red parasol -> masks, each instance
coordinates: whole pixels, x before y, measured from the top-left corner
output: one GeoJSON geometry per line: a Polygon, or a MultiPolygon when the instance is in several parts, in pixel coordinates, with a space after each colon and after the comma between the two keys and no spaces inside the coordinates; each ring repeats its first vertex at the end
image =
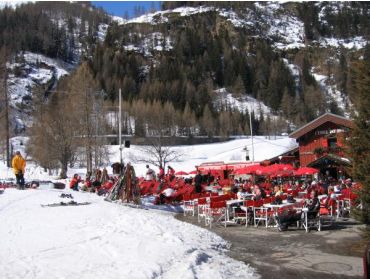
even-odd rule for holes
{"type": "Polygon", "coordinates": [[[180,176],[188,175],[188,173],[183,171],[179,171],[175,173],[175,175],[180,176]]]}
{"type": "Polygon", "coordinates": [[[252,165],[237,169],[234,172],[234,174],[252,174],[256,172],[256,170],[260,168],[261,166],[258,164],[254,165],[252,165]]]}
{"type": "Polygon", "coordinates": [[[300,168],[294,172],[294,175],[299,176],[306,175],[310,175],[314,174],[319,173],[319,170],[314,168],[308,167],[302,167],[300,168]]]}

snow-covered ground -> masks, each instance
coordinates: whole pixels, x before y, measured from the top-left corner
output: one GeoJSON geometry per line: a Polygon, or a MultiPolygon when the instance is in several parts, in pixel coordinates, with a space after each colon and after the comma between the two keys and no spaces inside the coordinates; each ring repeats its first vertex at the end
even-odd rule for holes
{"type": "MultiPolygon", "coordinates": [[[[252,160],[252,140],[249,136],[231,141],[209,144],[175,146],[171,148],[180,155],[178,160],[168,163],[177,171],[183,171],[188,172],[193,171],[195,167],[205,162],[225,161],[224,163],[245,161],[246,152],[243,150],[246,146],[250,152],[250,156],[252,160]]],[[[287,137],[278,137],[270,136],[270,139],[264,136],[255,136],[253,140],[254,154],[254,160],[258,162],[275,157],[298,146],[295,140],[287,137]]],[[[29,156],[25,152],[25,148],[27,141],[27,137],[14,137],[12,141],[14,151],[19,150],[25,156],[28,161],[26,168],[25,175],[26,181],[37,180],[53,180],[57,179],[57,173],[50,175],[30,160],[29,156]]],[[[146,156],[143,150],[143,146],[131,145],[131,148],[123,148],[123,158],[125,163],[129,162],[134,166],[137,176],[144,176],[146,170],[145,163],[138,163],[134,160],[146,156]]],[[[5,180],[14,177],[11,169],[6,168],[5,163],[0,161],[0,180],[5,180]]],[[[109,146],[110,159],[109,157],[110,164],[120,161],[119,149],[118,145],[109,146]]],[[[83,175],[87,172],[85,168],[72,168],[67,171],[70,178],[76,173],[83,175]]],[[[111,168],[108,165],[108,172],[112,172],[111,168]]],[[[153,166],[151,167],[157,172],[159,171],[153,166]]]]}
{"type": "Polygon", "coordinates": [[[95,194],[79,193],[73,192],[74,200],[81,202],[91,202],[91,205],[63,207],[43,207],[39,204],[47,204],[61,201],[60,194],[70,192],[45,188],[22,191],[8,188],[0,197],[0,218],[1,222],[0,233],[0,278],[197,278],[254,278],[259,277],[251,267],[226,255],[229,244],[218,236],[208,231],[175,219],[172,213],[152,210],[134,209],[105,201],[95,194]]]}
{"type": "MultiPolygon", "coordinates": [[[[172,211],[160,211],[150,206],[150,210],[136,209],[104,201],[102,197],[92,194],[53,189],[50,184],[44,184],[39,189],[22,191],[14,189],[7,189],[0,196],[0,237],[0,278],[255,278],[260,277],[251,266],[230,258],[226,254],[230,244],[211,232],[176,220],[172,211]],[[70,200],[59,197],[61,193],[72,193],[76,202],[91,202],[91,205],[63,207],[41,207],[41,204],[57,203],[61,201],[66,202],[70,200]]],[[[183,155],[179,161],[169,163],[177,170],[191,171],[202,162],[219,161],[231,162],[242,161],[245,156],[244,146],[251,150],[251,138],[245,138],[221,143],[173,147],[183,155]]],[[[296,146],[294,139],[279,137],[275,140],[269,140],[264,137],[254,137],[255,161],[259,161],[276,156],[296,146]]],[[[45,173],[33,163],[28,162],[25,175],[27,181],[34,179],[47,180],[56,178],[45,173]]],[[[126,163],[142,152],[138,146],[133,145],[128,149],[124,149],[124,158],[126,163]]],[[[23,152],[28,140],[24,136],[11,139],[15,149],[23,152]]],[[[0,162],[1,179],[13,177],[12,172],[0,162]]],[[[118,146],[111,146],[112,155],[109,161],[114,162],[119,160],[118,146]]],[[[138,175],[143,175],[146,165],[133,163],[138,175]]],[[[68,170],[71,176],[75,171],[82,174],[86,171],[81,168],[68,170]]],[[[149,200],[144,203],[149,206],[149,200]]]]}

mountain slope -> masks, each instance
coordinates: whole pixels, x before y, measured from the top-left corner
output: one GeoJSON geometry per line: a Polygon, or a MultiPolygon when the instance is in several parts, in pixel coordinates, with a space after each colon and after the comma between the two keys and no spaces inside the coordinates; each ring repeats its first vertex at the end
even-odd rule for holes
{"type": "Polygon", "coordinates": [[[16,5],[4,5],[0,11],[0,47],[6,50],[7,70],[2,73],[2,79],[7,78],[8,95],[10,108],[9,119],[13,133],[18,134],[24,132],[32,123],[31,116],[36,102],[46,103],[48,96],[56,87],[60,78],[68,74],[77,67],[82,58],[91,57],[96,45],[105,39],[105,34],[111,19],[103,11],[95,9],[86,3],[50,2],[29,3],[16,3],[16,5]]]}
{"type": "MultiPolygon", "coordinates": [[[[118,89],[122,88],[125,101],[148,104],[158,101],[163,105],[168,101],[177,113],[184,116],[189,113],[194,115],[196,127],[190,130],[197,134],[204,134],[211,118],[216,128],[212,134],[229,133],[249,134],[248,121],[251,112],[256,133],[270,133],[272,119],[280,132],[284,132],[309,121],[326,111],[348,116],[352,106],[349,90],[350,71],[351,63],[361,58],[367,46],[369,35],[369,4],[365,2],[299,2],[163,2],[161,11],[128,20],[110,17],[86,3],[61,3],[38,2],[21,5],[15,9],[5,8],[0,11],[0,45],[14,49],[15,55],[10,65],[22,59],[22,50],[67,62],[69,66],[62,68],[68,72],[83,58],[89,60],[95,78],[113,103],[117,98],[118,89]],[[16,32],[20,40],[9,40],[16,32]],[[233,129],[221,129],[222,126],[233,126],[233,129]]],[[[10,86],[12,98],[23,96],[27,104],[20,107],[12,102],[13,109],[20,111],[26,105],[26,118],[31,109],[31,96],[35,92],[46,94],[57,85],[50,63],[43,71],[44,77],[39,79],[26,68],[31,68],[36,71],[34,66],[10,67],[10,86]],[[25,78],[29,78],[22,95],[18,86],[16,95],[11,85],[25,78]]],[[[29,124],[21,123],[14,126],[19,133],[29,124]]],[[[139,120],[141,116],[133,115],[134,119],[139,120]]]]}
{"type": "Polygon", "coordinates": [[[170,101],[177,110],[184,110],[187,102],[198,118],[202,118],[204,106],[211,106],[212,113],[218,111],[210,103],[215,97],[213,92],[225,88],[236,96],[247,95],[260,101],[271,108],[271,112],[299,125],[311,120],[324,112],[330,112],[348,115],[351,108],[351,99],[348,93],[348,69],[352,61],[359,59],[365,50],[369,36],[369,3],[317,2],[297,3],[257,2],[163,2],[163,10],[114,24],[109,28],[104,45],[98,49],[93,58],[93,68],[102,86],[113,100],[117,97],[118,88],[122,88],[129,100],[136,99],[170,101]],[[348,23],[344,28],[343,22],[348,23]]]}

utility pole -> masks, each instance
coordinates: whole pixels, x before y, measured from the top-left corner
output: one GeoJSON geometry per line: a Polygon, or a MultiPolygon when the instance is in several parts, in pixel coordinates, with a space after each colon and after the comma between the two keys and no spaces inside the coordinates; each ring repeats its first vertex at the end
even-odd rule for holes
{"type": "Polygon", "coordinates": [[[7,72],[6,61],[4,61],[5,66],[4,69],[5,70],[4,77],[4,84],[5,110],[5,120],[6,140],[6,157],[7,167],[11,167],[10,156],[10,141],[9,122],[9,109],[7,87],[7,72]]]}
{"type": "Polygon", "coordinates": [[[251,109],[249,113],[250,129],[252,144],[252,163],[254,163],[254,145],[253,134],[252,122],[251,113],[252,115],[251,111],[252,113],[251,109]]]}
{"type": "Polygon", "coordinates": [[[121,89],[119,89],[119,143],[120,157],[120,161],[121,167],[123,163],[122,152],[122,103],[122,98],[121,89]]]}

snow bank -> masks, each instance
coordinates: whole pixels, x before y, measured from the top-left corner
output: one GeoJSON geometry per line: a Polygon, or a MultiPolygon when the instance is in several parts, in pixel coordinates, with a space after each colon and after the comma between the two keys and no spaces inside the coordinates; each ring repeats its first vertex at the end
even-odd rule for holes
{"type": "Polygon", "coordinates": [[[48,189],[20,191],[8,189],[0,196],[0,219],[2,223],[0,230],[0,278],[196,278],[254,278],[259,277],[250,266],[232,259],[225,254],[229,244],[218,236],[204,229],[174,219],[172,214],[148,210],[134,209],[106,202],[95,194],[73,193],[74,201],[87,201],[92,203],[86,206],[43,208],[39,205],[61,201],[61,191],[48,189]]]}

